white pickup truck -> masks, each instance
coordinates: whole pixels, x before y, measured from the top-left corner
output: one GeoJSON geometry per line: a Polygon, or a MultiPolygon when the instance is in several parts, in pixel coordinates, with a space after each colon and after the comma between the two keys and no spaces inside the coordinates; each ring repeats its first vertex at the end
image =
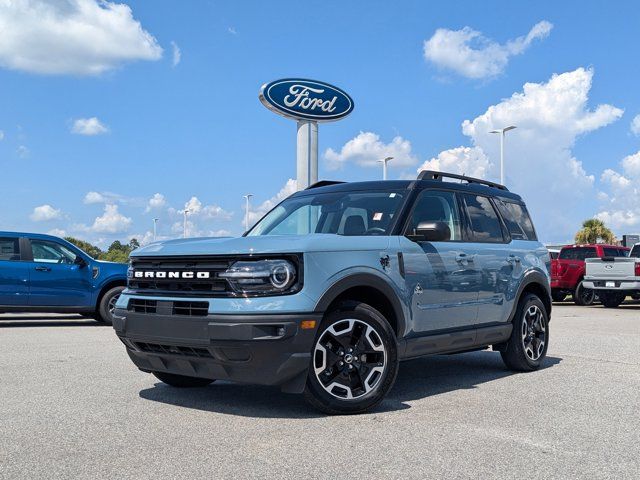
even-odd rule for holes
{"type": "Polygon", "coordinates": [[[637,299],[640,295],[640,242],[632,248],[628,257],[615,257],[592,258],[586,259],[586,271],[583,282],[583,287],[596,290],[598,296],[605,307],[612,308],[618,307],[629,294],[637,299]]]}

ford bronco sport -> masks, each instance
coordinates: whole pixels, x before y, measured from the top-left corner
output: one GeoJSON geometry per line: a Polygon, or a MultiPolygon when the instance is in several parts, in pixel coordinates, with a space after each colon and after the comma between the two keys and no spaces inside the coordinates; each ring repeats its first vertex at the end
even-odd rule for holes
{"type": "Polygon", "coordinates": [[[132,253],[127,288],[117,301],[113,326],[135,366],[174,387],[201,387],[219,379],[278,386],[284,391],[302,393],[314,407],[331,414],[363,412],[380,402],[393,386],[401,360],[439,353],[452,353],[489,348],[499,351],[510,370],[525,371],[539,369],[548,349],[551,306],[548,250],[539,242],[523,200],[503,186],[474,178],[423,170],[416,181],[383,181],[354,183],[320,182],[285,199],[240,238],[174,240],[151,244],[132,253]]]}

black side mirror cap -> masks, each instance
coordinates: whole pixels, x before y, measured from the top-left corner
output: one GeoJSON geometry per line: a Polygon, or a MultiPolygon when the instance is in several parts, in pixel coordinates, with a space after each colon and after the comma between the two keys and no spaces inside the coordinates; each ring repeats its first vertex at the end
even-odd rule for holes
{"type": "Polygon", "coordinates": [[[411,239],[418,241],[449,241],[451,238],[451,232],[447,223],[439,221],[435,222],[420,222],[415,229],[411,239]]]}

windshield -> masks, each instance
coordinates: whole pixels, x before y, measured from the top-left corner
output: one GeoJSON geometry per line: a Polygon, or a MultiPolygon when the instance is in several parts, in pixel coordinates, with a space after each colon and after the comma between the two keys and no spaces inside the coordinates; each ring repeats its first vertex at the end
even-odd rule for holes
{"type": "Polygon", "coordinates": [[[313,233],[333,234],[350,236],[365,235],[388,235],[405,198],[406,191],[369,191],[365,192],[335,192],[306,195],[286,199],[253,227],[247,235],[251,236],[270,235],[297,235],[313,233]]]}

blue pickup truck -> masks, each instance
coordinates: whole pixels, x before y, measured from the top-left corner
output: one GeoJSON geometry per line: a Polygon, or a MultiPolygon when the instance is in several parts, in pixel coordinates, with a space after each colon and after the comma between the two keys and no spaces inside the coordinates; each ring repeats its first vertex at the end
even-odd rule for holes
{"type": "Polygon", "coordinates": [[[74,245],[60,238],[48,235],[0,231],[0,312],[37,312],[78,313],[108,324],[112,324],[112,316],[116,301],[126,285],[127,265],[96,260],[74,245]]]}

